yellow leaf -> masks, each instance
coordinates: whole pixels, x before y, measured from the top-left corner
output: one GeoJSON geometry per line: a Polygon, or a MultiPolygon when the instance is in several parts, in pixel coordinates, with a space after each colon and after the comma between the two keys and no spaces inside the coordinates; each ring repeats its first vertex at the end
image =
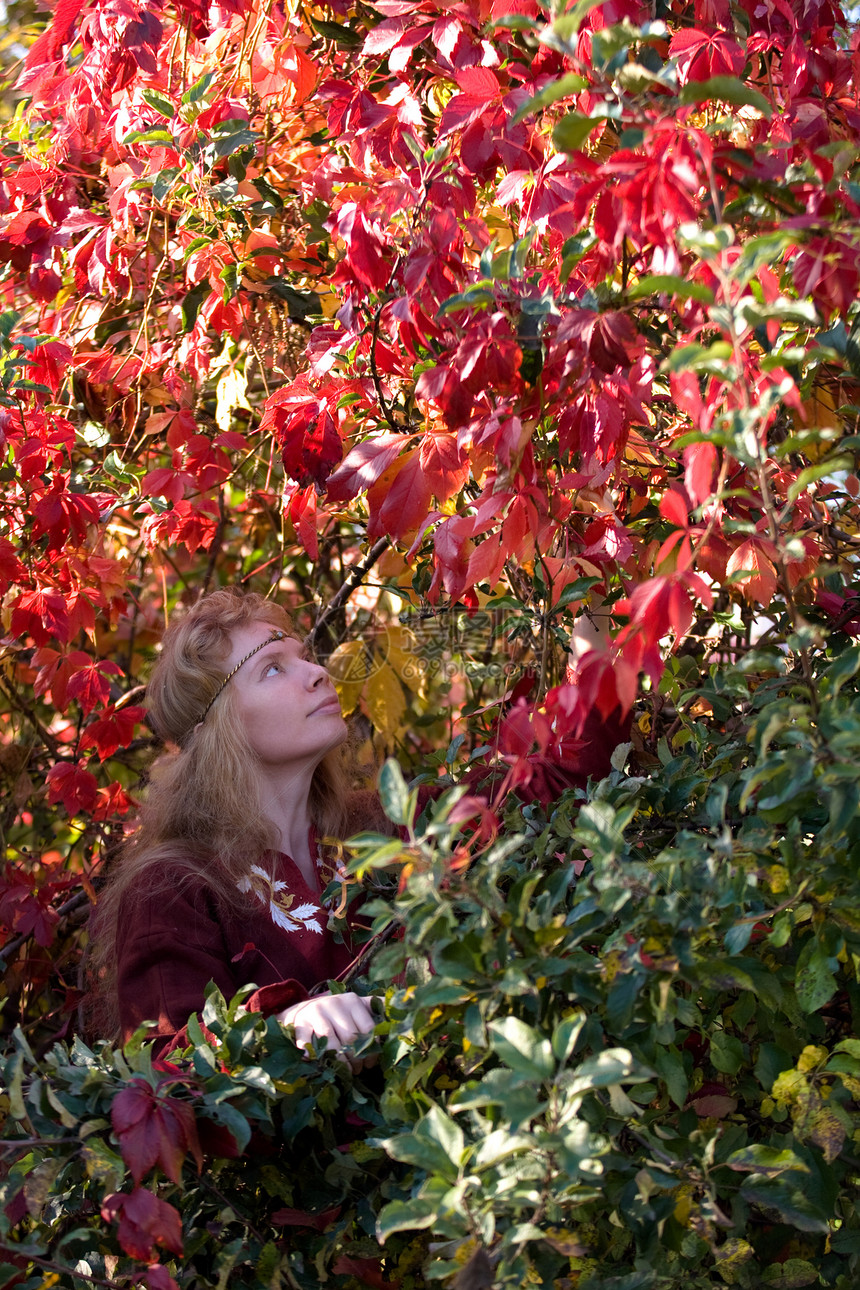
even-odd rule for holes
{"type": "Polygon", "coordinates": [[[840,1153],[846,1137],[846,1130],[835,1112],[823,1107],[814,1113],[806,1127],[810,1140],[821,1149],[828,1164],[832,1162],[840,1153]]]}
{"type": "Polygon", "coordinates": [[[810,1071],[827,1060],[829,1055],[827,1049],[820,1046],[808,1045],[804,1047],[797,1063],[797,1069],[805,1072],[810,1071]]]}
{"type": "Polygon", "coordinates": [[[420,645],[414,633],[403,626],[393,625],[389,628],[387,642],[387,660],[399,678],[415,693],[423,693],[426,668],[422,667],[422,661],[420,645]]]}
{"type": "Polygon", "coordinates": [[[328,670],[337,691],[344,714],[349,715],[358,705],[367,677],[367,663],[364,644],[360,639],[340,644],[328,659],[328,670]]]}
{"type": "Polygon", "coordinates": [[[236,409],[242,408],[251,411],[251,407],[247,397],[247,386],[244,374],[235,368],[229,368],[218,381],[216,387],[216,423],[219,429],[225,432],[231,429],[233,414],[236,409]]]}
{"type": "MultiPolygon", "coordinates": [[[[802,403],[802,417],[794,419],[798,429],[810,430],[815,429],[843,431],[844,424],[837,411],[836,400],[832,389],[821,383],[815,383],[809,399],[802,403]]],[[[824,435],[819,443],[808,443],[804,446],[803,453],[813,465],[831,449],[830,436],[824,435]]]]}
{"type": "Polygon", "coordinates": [[[789,882],[789,874],[787,869],[782,865],[776,864],[768,867],[766,871],[767,877],[772,893],[777,894],[787,889],[789,882]]]}
{"type": "Polygon", "coordinates": [[[714,1251],[718,1272],[723,1281],[729,1285],[738,1284],[742,1279],[740,1270],[747,1261],[752,1257],[754,1252],[752,1246],[745,1240],[738,1238],[730,1238],[714,1251]]]}
{"type": "Polygon", "coordinates": [[[688,1226],[693,1203],[692,1189],[689,1185],[685,1184],[678,1189],[678,1195],[673,1214],[676,1221],[682,1226],[688,1226]]]}
{"type": "Polygon", "coordinates": [[[394,734],[400,726],[406,709],[406,701],[402,687],[396,674],[387,663],[375,671],[368,681],[365,692],[365,699],[370,716],[377,730],[385,734],[394,734]]]}

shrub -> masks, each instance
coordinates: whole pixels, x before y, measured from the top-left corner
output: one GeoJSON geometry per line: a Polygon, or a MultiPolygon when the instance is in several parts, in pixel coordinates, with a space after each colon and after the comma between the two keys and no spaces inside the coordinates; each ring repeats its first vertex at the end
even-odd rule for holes
{"type": "Polygon", "coordinates": [[[465,821],[477,803],[456,786],[415,822],[416,796],[391,763],[381,781],[385,810],[406,829],[403,842],[367,834],[355,840],[351,872],[376,891],[370,906],[380,946],[363,965],[365,988],[387,994],[377,1064],[355,1073],[329,1054],[302,1055],[279,1025],[211,994],[192,1048],[177,1065],[152,1062],[142,1034],[125,1053],[59,1044],[37,1060],[21,1035],[3,1070],[9,1101],[5,1148],[15,1160],[3,1183],[5,1275],[35,1288],[49,1272],[69,1286],[82,1277],[122,1284],[140,1276],[149,1287],[398,1284],[408,1287],[453,1278],[458,1286],[553,1284],[591,1290],[692,1287],[854,1287],[860,1267],[860,1223],[856,1207],[860,1041],[856,1037],[860,932],[856,906],[860,648],[842,640],[815,664],[810,686],[779,653],[750,655],[712,675],[697,697],[667,683],[667,698],[719,708],[727,732],[717,735],[688,717],[651,777],[629,776],[619,768],[587,795],[569,790],[549,812],[510,800],[499,835],[486,840],[465,821]]]}

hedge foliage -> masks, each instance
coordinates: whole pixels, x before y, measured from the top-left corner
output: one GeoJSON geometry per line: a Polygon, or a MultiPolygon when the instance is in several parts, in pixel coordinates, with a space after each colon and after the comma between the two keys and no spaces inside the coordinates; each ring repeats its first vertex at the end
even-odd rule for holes
{"type": "Polygon", "coordinates": [[[568,791],[549,814],[511,802],[497,836],[484,836],[476,802],[455,786],[416,822],[417,793],[390,762],[381,778],[382,801],[406,840],[364,835],[354,842],[351,872],[369,892],[379,945],[368,961],[363,987],[385,997],[385,1019],[355,1056],[377,1055],[376,1065],[302,1053],[280,1026],[211,993],[191,1051],[154,1064],[143,1033],[125,1052],[60,1043],[38,1057],[18,1032],[16,1052],[2,1063],[8,1102],[4,1149],[14,1162],[1,1187],[5,1285],[145,1284],[151,1288],[424,1286],[435,1280],[466,1288],[547,1285],[584,1290],[823,1286],[852,1290],[860,1275],[860,1216],[857,1211],[860,1045],[856,1030],[860,925],[857,906],[860,647],[836,635],[808,684],[784,654],[760,652],[710,674],[709,688],[684,692],[678,662],[664,690],[683,712],[694,699],[717,712],[727,733],[716,737],[690,717],[651,777],[614,772],[587,795],[568,791]]]}

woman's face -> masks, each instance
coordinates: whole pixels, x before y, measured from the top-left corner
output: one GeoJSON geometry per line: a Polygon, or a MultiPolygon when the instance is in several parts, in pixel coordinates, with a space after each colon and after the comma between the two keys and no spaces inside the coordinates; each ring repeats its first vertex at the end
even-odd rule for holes
{"type": "MultiPolygon", "coordinates": [[[[229,683],[234,689],[233,704],[251,747],[266,768],[314,769],[326,753],[344,741],[347,730],[336,691],[326,669],[308,658],[302,642],[289,636],[266,645],[245,662],[229,683]]],[[[231,633],[231,649],[224,665],[226,673],[272,633],[272,625],[258,621],[231,633]]]]}

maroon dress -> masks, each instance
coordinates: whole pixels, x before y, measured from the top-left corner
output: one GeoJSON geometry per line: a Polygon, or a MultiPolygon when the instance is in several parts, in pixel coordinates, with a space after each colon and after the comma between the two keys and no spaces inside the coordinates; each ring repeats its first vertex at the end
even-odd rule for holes
{"type": "Polygon", "coordinates": [[[322,880],[318,865],[317,883],[310,887],[294,861],[284,853],[272,857],[271,878],[263,865],[255,865],[236,893],[236,908],[227,910],[202,879],[183,873],[179,866],[154,870],[148,890],[131,890],[128,920],[117,936],[117,991],[123,1043],[143,1021],[155,1021],[159,1053],[188,1042],[184,1029],[191,1014],[201,1011],[207,984],[213,980],[228,1000],[245,984],[258,986],[246,1006],[268,1016],[306,998],[314,987],[345,972],[353,958],[353,947],[337,942],[328,928],[329,911],[321,904],[322,880]]]}

